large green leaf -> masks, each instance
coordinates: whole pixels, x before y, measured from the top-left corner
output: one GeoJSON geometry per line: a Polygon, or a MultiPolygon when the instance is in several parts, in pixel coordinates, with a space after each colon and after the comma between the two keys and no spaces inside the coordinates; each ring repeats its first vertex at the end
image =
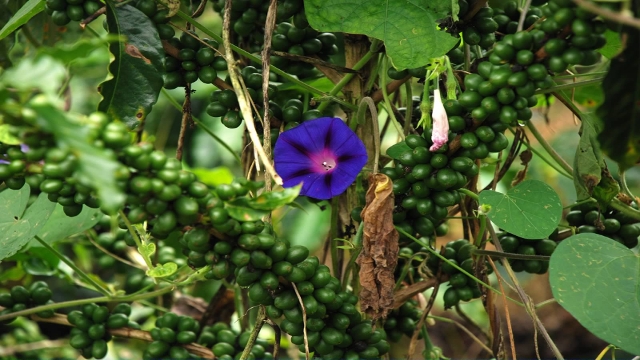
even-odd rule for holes
{"type": "Polygon", "coordinates": [[[23,25],[33,17],[45,9],[45,0],[29,0],[24,6],[17,11],[14,15],[4,26],[0,31],[0,40],[4,38],[23,25]]]}
{"type": "Polygon", "coordinates": [[[32,205],[27,208],[30,192],[29,185],[25,185],[19,190],[14,190],[6,189],[0,193],[0,260],[4,259],[14,254],[28,242],[34,236],[45,223],[54,209],[55,204],[48,200],[46,194],[42,193],[32,205]]]}
{"type": "MultiPolygon", "coordinates": [[[[102,214],[99,209],[93,209],[85,206],[79,215],[72,217],[67,216],[64,212],[62,206],[58,204],[50,217],[44,226],[40,230],[37,235],[47,243],[51,244],[57,241],[62,240],[72,235],[82,232],[91,228],[98,222],[102,214]]],[[[30,242],[30,246],[35,247],[42,246],[36,240],[30,242]]]]}
{"type": "Polygon", "coordinates": [[[97,109],[106,113],[115,120],[119,120],[125,123],[132,129],[138,128],[156,102],[163,83],[162,75],[163,69],[164,51],[155,26],[147,16],[133,6],[127,5],[115,6],[112,1],[107,1],[107,22],[110,33],[121,35],[125,41],[110,44],[110,51],[115,58],[109,67],[112,78],[102,84],[100,91],[103,97],[97,109]]]}
{"type": "Polygon", "coordinates": [[[573,178],[578,200],[583,200],[591,197],[594,189],[601,182],[601,174],[605,166],[599,146],[598,142],[596,138],[599,130],[599,125],[598,120],[594,113],[582,113],[580,115],[582,122],[580,133],[581,137],[575,154],[573,166],[573,178]]]}
{"type": "Polygon", "coordinates": [[[27,92],[32,92],[35,88],[44,93],[57,98],[57,94],[63,82],[67,75],[67,71],[63,65],[51,57],[43,55],[36,58],[24,58],[19,62],[2,74],[0,78],[0,86],[2,85],[27,92]]]}
{"type": "MultiPolygon", "coordinates": [[[[12,63],[9,54],[15,43],[15,36],[7,37],[0,40],[0,67],[5,69],[11,67],[12,63]]],[[[9,7],[6,3],[0,2],[0,26],[4,27],[7,24],[12,20],[12,16],[13,12],[9,8],[9,7]]]]}
{"type": "Polygon", "coordinates": [[[299,194],[301,189],[301,185],[293,187],[284,189],[281,191],[274,191],[266,192],[257,197],[251,201],[251,205],[254,209],[265,210],[274,210],[280,207],[290,203],[296,199],[299,194]]]}
{"type": "Polygon", "coordinates": [[[102,208],[110,214],[114,213],[124,204],[125,196],[116,184],[115,175],[120,166],[113,155],[103,149],[97,147],[90,141],[89,128],[78,123],[69,118],[67,114],[51,104],[44,96],[37,96],[29,104],[38,116],[38,125],[50,132],[53,133],[59,146],[63,148],[69,148],[79,158],[76,173],[78,178],[85,179],[86,183],[96,189],[102,208]]]}
{"type": "Polygon", "coordinates": [[[487,216],[502,229],[525,239],[541,239],[546,237],[554,231],[559,223],[562,215],[562,205],[556,192],[548,185],[543,182],[535,180],[527,180],[508,190],[506,194],[490,190],[482,191],[479,195],[479,203],[492,206],[487,216]]]}
{"type": "Polygon", "coordinates": [[[439,57],[447,53],[460,40],[447,33],[436,28],[436,21],[443,16],[441,9],[451,7],[451,0],[304,0],[305,12],[308,20],[312,27],[320,31],[328,31],[364,34],[384,41],[386,51],[395,66],[400,69],[421,67],[429,63],[431,58],[439,57]]]}
{"type": "Polygon", "coordinates": [[[596,234],[586,233],[573,236],[562,241],[551,256],[549,273],[552,291],[559,304],[572,314],[579,322],[591,332],[606,341],[632,354],[640,354],[640,259],[639,255],[620,244],[606,237],[596,234]]]}
{"type": "Polygon", "coordinates": [[[602,84],[605,96],[604,103],[597,109],[597,114],[604,124],[603,128],[598,137],[603,152],[618,163],[621,169],[627,169],[640,161],[640,105],[640,32],[636,29],[629,29],[626,42],[627,46],[623,52],[611,60],[610,68],[602,84]]]}

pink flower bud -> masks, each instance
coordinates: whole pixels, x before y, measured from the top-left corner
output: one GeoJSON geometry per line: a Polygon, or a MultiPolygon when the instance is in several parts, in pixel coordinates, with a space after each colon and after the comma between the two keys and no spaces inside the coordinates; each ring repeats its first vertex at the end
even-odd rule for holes
{"type": "Polygon", "coordinates": [[[429,150],[433,152],[438,150],[442,146],[447,143],[448,139],[449,125],[447,115],[441,99],[439,88],[434,91],[434,98],[432,116],[432,134],[431,139],[433,144],[429,150]]]}

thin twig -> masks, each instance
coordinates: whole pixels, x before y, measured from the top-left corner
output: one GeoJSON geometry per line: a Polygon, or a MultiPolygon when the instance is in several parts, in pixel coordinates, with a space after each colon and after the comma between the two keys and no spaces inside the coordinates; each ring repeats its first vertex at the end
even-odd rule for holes
{"type": "Polygon", "coordinates": [[[9,357],[15,354],[29,351],[33,351],[47,349],[66,347],[69,342],[67,339],[59,339],[57,340],[44,340],[33,342],[21,344],[17,344],[0,348],[0,357],[9,357]]]}
{"type": "Polygon", "coordinates": [[[265,322],[270,325],[274,331],[274,340],[273,359],[276,360],[278,359],[279,352],[282,332],[279,326],[270,319],[268,317],[265,322]]]}
{"type": "Polygon", "coordinates": [[[263,148],[259,146],[260,142],[255,126],[251,108],[247,99],[244,84],[238,74],[238,70],[235,63],[235,59],[231,49],[230,36],[230,28],[231,0],[225,3],[225,8],[223,26],[223,41],[229,76],[237,95],[238,101],[248,132],[260,159],[264,165],[266,171],[270,172],[273,179],[278,185],[282,185],[284,180],[277,174],[267,154],[265,153],[263,148]]]}
{"type": "MultiPolygon", "coordinates": [[[[506,299],[505,292],[502,282],[503,279],[498,275],[497,278],[498,284],[502,293],[502,295],[508,332],[513,360],[516,360],[516,354],[515,343],[508,306],[508,303],[506,299]]],[[[499,274],[496,266],[492,259],[489,256],[487,259],[492,267],[495,274],[499,274]]]]}
{"type": "Polygon", "coordinates": [[[291,284],[295,292],[300,304],[302,310],[303,322],[303,337],[305,348],[305,354],[306,360],[310,360],[310,353],[308,341],[307,330],[307,319],[306,310],[303,301],[295,284],[295,283],[292,282],[291,284]]]}
{"type": "Polygon", "coordinates": [[[183,156],[184,141],[186,134],[186,130],[190,123],[191,107],[191,86],[188,82],[185,86],[185,97],[182,109],[182,118],[178,141],[177,140],[176,159],[181,161],[183,156]]]}
{"type": "Polygon", "coordinates": [[[137,268],[141,270],[147,270],[142,266],[138,265],[123,258],[113,253],[106,249],[96,242],[93,238],[93,234],[90,234],[87,236],[90,242],[97,248],[104,253],[125,264],[132,267],[137,268]]]}
{"type": "MultiPolygon", "coordinates": [[[[359,71],[352,69],[348,68],[331,63],[325,61],[317,58],[306,56],[298,55],[280,51],[270,51],[270,54],[281,57],[289,59],[294,61],[298,61],[307,63],[328,68],[344,73],[356,73],[359,71]]],[[[267,44],[265,40],[265,49],[267,44]]]]}
{"type": "MultiPolygon", "coordinates": [[[[269,111],[269,85],[271,41],[276,21],[277,0],[270,0],[266,19],[264,39],[264,47],[262,53],[263,82],[262,84],[264,117],[263,120],[263,148],[265,153],[269,156],[271,156],[271,121],[269,111]]],[[[264,175],[265,187],[265,191],[270,192],[272,187],[270,174],[267,170],[264,175]]],[[[268,223],[270,220],[270,213],[266,215],[265,219],[268,223]]]]}
{"type": "Polygon", "coordinates": [[[100,16],[106,13],[106,6],[103,6],[94,13],[90,15],[79,23],[81,29],[85,29],[86,26],[100,16]]]}
{"type": "Polygon", "coordinates": [[[596,5],[588,1],[582,0],[573,0],[578,6],[583,8],[595,14],[599,15],[603,18],[616,22],[634,27],[640,29],[640,20],[632,16],[617,12],[606,9],[596,5]]]}
{"type": "Polygon", "coordinates": [[[420,330],[424,325],[427,318],[434,303],[441,283],[440,279],[441,272],[439,268],[438,272],[437,281],[432,293],[420,319],[417,324],[410,341],[409,348],[407,354],[407,359],[412,359],[414,354],[420,330]]]}
{"type": "Polygon", "coordinates": [[[266,312],[264,306],[259,306],[258,313],[254,327],[251,332],[250,336],[244,349],[240,357],[240,360],[246,360],[250,355],[253,347],[261,329],[265,322],[267,317],[266,312]]]}
{"type": "Polygon", "coordinates": [[[519,20],[517,28],[517,32],[521,32],[523,29],[525,19],[532,2],[532,0],[526,0],[526,1],[521,11],[519,20]]]}

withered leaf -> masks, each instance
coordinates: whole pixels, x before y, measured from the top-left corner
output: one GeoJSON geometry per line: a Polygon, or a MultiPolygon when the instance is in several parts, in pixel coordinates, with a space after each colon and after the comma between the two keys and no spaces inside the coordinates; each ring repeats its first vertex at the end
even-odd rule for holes
{"type": "Polygon", "coordinates": [[[366,204],[361,214],[363,224],[363,249],[355,262],[360,266],[359,276],[362,289],[360,293],[360,298],[362,310],[374,319],[385,317],[393,308],[394,271],[397,264],[399,247],[398,243],[399,235],[393,224],[392,214],[394,206],[394,198],[391,179],[383,174],[372,174],[369,178],[369,188],[366,194],[366,204]]]}

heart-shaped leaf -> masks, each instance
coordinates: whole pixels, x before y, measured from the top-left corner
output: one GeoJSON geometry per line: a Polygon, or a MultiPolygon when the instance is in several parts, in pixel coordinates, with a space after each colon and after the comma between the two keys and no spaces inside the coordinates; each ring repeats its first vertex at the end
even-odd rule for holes
{"type": "MultiPolygon", "coordinates": [[[[99,220],[101,216],[100,210],[90,208],[85,206],[79,215],[72,217],[67,216],[64,212],[62,206],[58,204],[48,220],[38,233],[38,235],[41,239],[50,244],[89,229],[95,225],[99,220]]],[[[31,247],[36,247],[43,246],[38,242],[33,240],[29,243],[31,247]]]]}
{"type": "Polygon", "coordinates": [[[480,203],[492,206],[487,216],[502,229],[525,239],[542,239],[551,234],[556,228],[560,221],[562,213],[562,207],[559,197],[551,187],[543,182],[535,180],[527,180],[508,190],[506,194],[488,190],[482,191],[479,196],[480,203]]]}
{"type": "Polygon", "coordinates": [[[150,260],[152,255],[156,252],[156,247],[155,243],[145,243],[138,247],[138,249],[139,253],[145,258],[150,260]]]}
{"type": "Polygon", "coordinates": [[[585,233],[569,237],[560,243],[551,257],[549,273],[552,291],[559,304],[569,312],[585,327],[591,332],[606,341],[632,354],[640,354],[640,256],[619,243],[598,234],[585,233]]]}
{"type": "Polygon", "coordinates": [[[170,262],[160,265],[157,266],[152,269],[147,270],[146,274],[151,277],[158,278],[163,277],[167,277],[173,275],[177,270],[177,264],[172,262],[170,262]]]}
{"type": "Polygon", "coordinates": [[[19,190],[14,190],[6,189],[0,193],[0,260],[4,259],[14,254],[28,242],[34,236],[46,222],[53,210],[56,204],[48,200],[46,194],[42,193],[34,203],[28,209],[27,207],[30,191],[28,183],[19,190]]]}

